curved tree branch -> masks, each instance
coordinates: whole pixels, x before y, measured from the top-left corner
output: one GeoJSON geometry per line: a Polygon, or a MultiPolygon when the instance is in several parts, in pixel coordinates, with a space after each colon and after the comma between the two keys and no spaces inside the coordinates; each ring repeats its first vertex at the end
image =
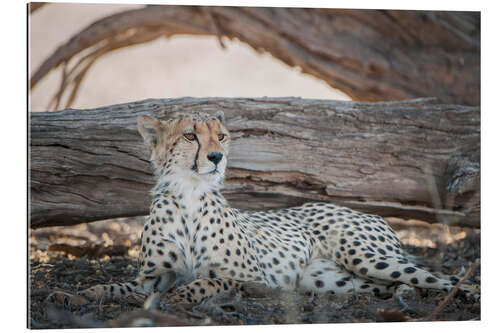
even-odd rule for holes
{"type": "Polygon", "coordinates": [[[140,9],[126,11],[100,19],[74,36],[45,60],[31,78],[30,87],[34,87],[47,73],[75,57],[83,57],[86,50],[98,47],[102,43],[107,44],[110,51],[135,44],[147,42],[160,37],[181,34],[217,36],[222,46],[222,36],[238,39],[260,52],[266,51],[292,67],[300,67],[302,71],[326,81],[330,86],[340,89],[356,100],[375,101],[437,96],[444,102],[471,105],[479,105],[480,29],[480,13],[405,11],[351,10],[284,8],[217,7],[172,6],[148,6],[140,9]],[[120,35],[129,37],[118,43],[114,38],[120,35]]]}
{"type": "Polygon", "coordinates": [[[32,14],[36,11],[42,7],[46,5],[48,5],[48,3],[44,2],[30,2],[29,5],[29,10],[30,14],[32,14]]]}

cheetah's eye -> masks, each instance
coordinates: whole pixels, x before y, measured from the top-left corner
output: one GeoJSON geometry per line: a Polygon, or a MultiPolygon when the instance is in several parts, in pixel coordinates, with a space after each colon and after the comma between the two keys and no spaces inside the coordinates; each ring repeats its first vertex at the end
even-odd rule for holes
{"type": "Polygon", "coordinates": [[[218,134],[218,139],[219,141],[223,141],[225,139],[226,135],[221,133],[222,134],[218,134]]]}
{"type": "Polygon", "coordinates": [[[186,140],[191,141],[195,140],[196,139],[196,135],[193,133],[185,133],[184,136],[186,140]]]}

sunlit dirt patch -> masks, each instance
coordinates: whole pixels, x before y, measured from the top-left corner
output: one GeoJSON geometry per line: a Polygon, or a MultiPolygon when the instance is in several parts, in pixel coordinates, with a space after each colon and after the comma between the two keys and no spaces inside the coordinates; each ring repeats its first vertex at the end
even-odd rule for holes
{"type": "Polygon", "coordinates": [[[449,244],[464,239],[467,235],[467,233],[480,232],[472,228],[452,227],[437,223],[433,224],[418,220],[405,220],[397,218],[387,218],[388,223],[392,226],[403,244],[419,247],[423,247],[436,248],[440,244],[449,244]]]}
{"type": "Polygon", "coordinates": [[[29,240],[30,248],[30,260],[39,260],[46,263],[50,256],[57,257],[64,256],[70,259],[81,257],[99,258],[102,260],[109,260],[110,256],[129,256],[132,258],[138,258],[140,249],[140,236],[143,224],[143,217],[111,220],[82,224],[69,227],[51,227],[34,230],[30,230],[29,240]]]}

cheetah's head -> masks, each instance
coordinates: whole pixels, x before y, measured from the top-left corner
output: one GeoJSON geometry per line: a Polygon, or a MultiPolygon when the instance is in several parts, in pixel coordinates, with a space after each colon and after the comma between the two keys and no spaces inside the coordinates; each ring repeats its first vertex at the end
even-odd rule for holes
{"type": "Polygon", "coordinates": [[[229,132],[224,125],[224,113],[220,111],[214,115],[210,115],[202,113],[182,115],[165,121],[143,115],[138,118],[138,129],[145,142],[150,148],[152,152],[151,159],[155,173],[159,178],[158,182],[170,182],[174,180],[195,185],[204,185],[217,190],[222,185],[226,168],[230,137],[229,132]]]}

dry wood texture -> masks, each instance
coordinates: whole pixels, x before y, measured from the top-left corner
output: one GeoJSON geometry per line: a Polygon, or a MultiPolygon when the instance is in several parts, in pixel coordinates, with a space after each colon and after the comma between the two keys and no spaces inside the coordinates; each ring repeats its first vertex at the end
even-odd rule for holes
{"type": "Polygon", "coordinates": [[[34,87],[48,72],[59,66],[63,66],[63,77],[60,90],[54,97],[52,105],[57,110],[59,105],[70,106],[87,71],[98,58],[111,51],[131,45],[146,43],[158,38],[181,34],[200,35],[217,35],[223,47],[222,36],[238,39],[260,52],[266,51],[292,67],[300,67],[302,71],[321,79],[349,95],[354,100],[372,101],[393,100],[433,96],[437,96],[445,103],[480,105],[480,12],[401,11],[389,10],[355,10],[279,8],[222,7],[169,6],[148,6],[140,9],[126,11],[106,17],[92,24],[74,36],[65,44],[60,46],[37,70],[31,78],[30,86],[34,87]],[[64,91],[71,91],[64,105],[61,99],[64,91]]]}
{"type": "Polygon", "coordinates": [[[29,6],[29,10],[30,14],[34,13],[36,11],[47,4],[46,2],[31,2],[27,5],[29,6]]]}
{"type": "Polygon", "coordinates": [[[153,99],[89,110],[68,110],[52,113],[39,112],[30,113],[30,197],[31,227],[72,224],[121,216],[147,215],[150,201],[148,193],[154,182],[148,160],[149,153],[136,129],[137,116],[145,114],[165,119],[180,111],[225,112],[228,126],[232,136],[231,151],[224,193],[234,207],[248,209],[259,209],[292,206],[311,200],[327,201],[386,216],[407,217],[479,227],[480,194],[479,169],[480,135],[480,108],[439,104],[433,99],[369,103],[289,98],[259,99],[237,98],[184,98],[180,99],[153,99]]]}

